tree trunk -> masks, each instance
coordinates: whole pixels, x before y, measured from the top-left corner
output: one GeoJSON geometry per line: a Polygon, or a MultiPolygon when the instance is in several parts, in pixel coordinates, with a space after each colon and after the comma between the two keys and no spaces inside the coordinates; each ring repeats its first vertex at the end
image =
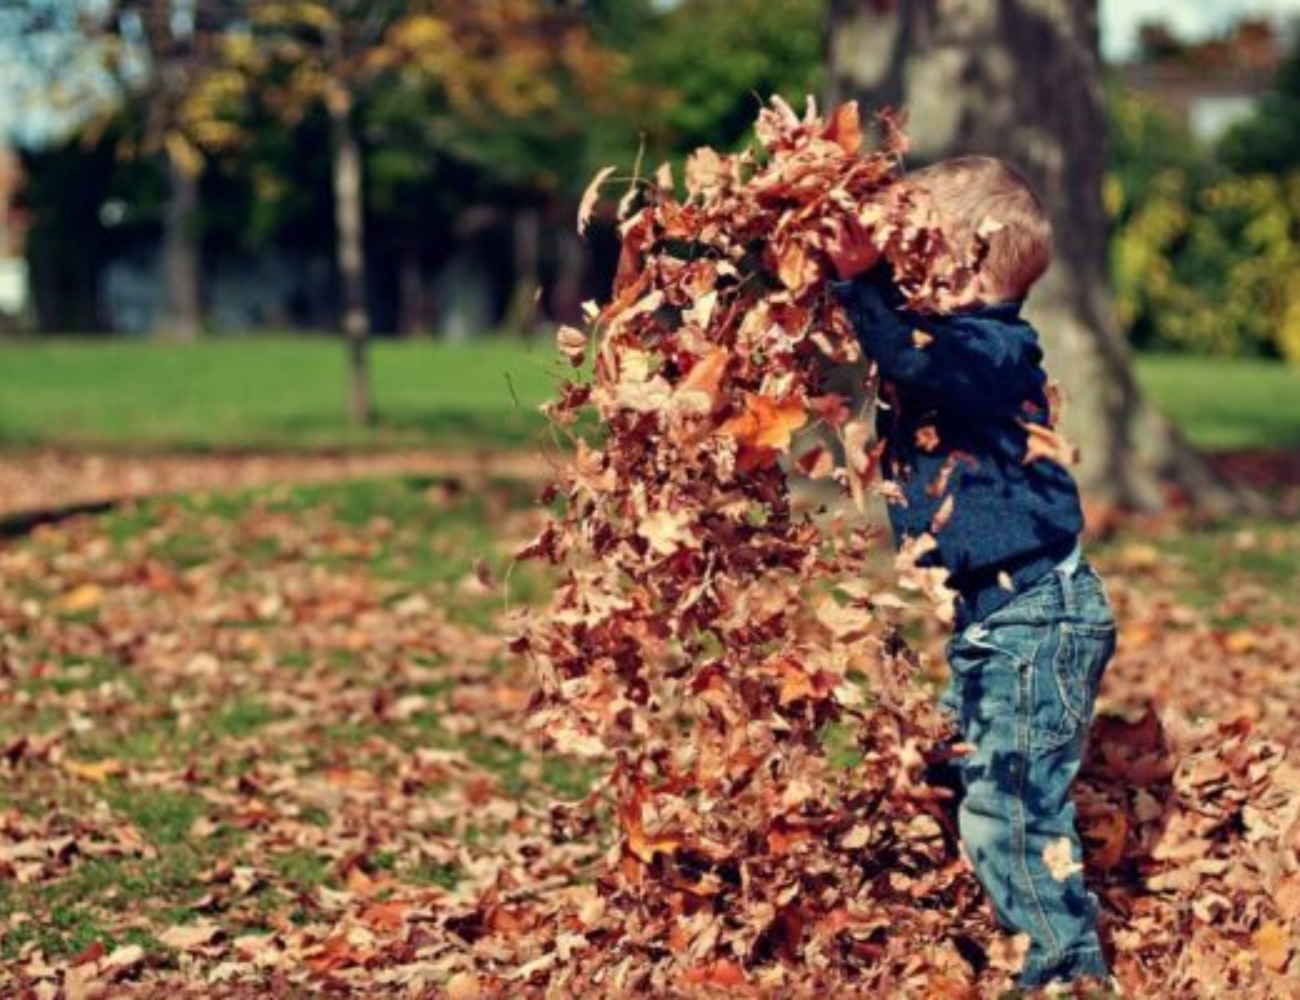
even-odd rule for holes
{"type": "Polygon", "coordinates": [[[197,339],[201,324],[200,275],[200,249],[196,226],[196,215],[199,205],[199,175],[169,151],[166,155],[167,172],[170,191],[164,215],[161,255],[162,303],[155,325],[156,334],[168,338],[191,341],[197,339]]]}
{"type": "Polygon", "coordinates": [[[374,416],[370,386],[368,355],[369,323],[366,305],[366,285],[363,216],[362,157],[352,117],[353,100],[344,87],[338,86],[328,101],[334,143],[333,156],[333,181],[335,208],[337,265],[341,281],[343,330],[348,344],[349,412],[354,425],[372,424],[374,416]]]}
{"type": "Polygon", "coordinates": [[[956,154],[1000,155],[1023,171],[1046,201],[1054,223],[1056,258],[1047,275],[1031,294],[1025,314],[1045,338],[1048,367],[1064,389],[1063,430],[1081,449],[1080,483],[1093,500],[1125,509],[1158,510],[1168,501],[1168,485],[1198,505],[1221,509],[1238,505],[1242,497],[1216,477],[1205,462],[1143,396],[1134,376],[1131,355],[1115,316],[1107,272],[1107,224],[1101,196],[1105,158],[1105,120],[1100,78],[1095,0],[966,0],[958,6],[939,0],[832,0],[826,36],[828,104],[856,97],[866,110],[888,105],[906,108],[914,167],[956,154]]]}

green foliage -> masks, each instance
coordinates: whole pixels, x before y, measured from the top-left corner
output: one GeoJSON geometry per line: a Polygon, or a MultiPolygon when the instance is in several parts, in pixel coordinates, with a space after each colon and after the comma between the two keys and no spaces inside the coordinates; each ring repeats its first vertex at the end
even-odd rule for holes
{"type": "Polygon", "coordinates": [[[1227,165],[1240,172],[1264,172],[1279,173],[1296,170],[1300,165],[1300,93],[1300,43],[1298,43],[1278,73],[1275,90],[1262,99],[1257,114],[1233,128],[1222,142],[1221,155],[1227,165]]]}
{"type": "Polygon", "coordinates": [[[1105,196],[1114,227],[1111,256],[1120,319],[1137,345],[1200,351],[1220,355],[1279,355],[1300,361],[1300,171],[1291,166],[1289,172],[1241,171],[1198,146],[1182,125],[1168,113],[1133,94],[1111,94],[1112,160],[1105,196]]]}
{"type": "Polygon", "coordinates": [[[675,151],[684,152],[703,144],[728,149],[747,137],[760,104],[777,93],[801,109],[805,95],[819,92],[826,0],[727,0],[685,0],[665,12],[631,52],[635,76],[644,83],[665,93],[661,129],[675,151]]]}

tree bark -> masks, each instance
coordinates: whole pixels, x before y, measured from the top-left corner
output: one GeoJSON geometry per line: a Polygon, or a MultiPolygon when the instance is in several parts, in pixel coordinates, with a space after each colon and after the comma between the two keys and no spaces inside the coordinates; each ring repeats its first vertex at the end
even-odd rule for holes
{"type": "Polygon", "coordinates": [[[1094,501],[1126,509],[1156,511],[1169,503],[1169,486],[1195,504],[1221,509],[1239,506],[1243,496],[1221,480],[1144,397],[1134,376],[1131,354],[1114,312],[1107,272],[1107,222],[1102,203],[1105,119],[1100,77],[1095,0],[908,0],[832,0],[826,35],[828,104],[856,97],[866,110],[888,105],[907,109],[912,167],[959,154],[1001,156],[1023,172],[1044,199],[1052,216],[1056,251],[1055,263],[1028,299],[1026,314],[1044,339],[1047,363],[1064,390],[1063,430],[1081,449],[1080,484],[1094,501]]]}
{"type": "Polygon", "coordinates": [[[333,142],[333,179],[336,231],[336,254],[341,286],[342,324],[348,347],[349,411],[353,423],[364,426],[374,421],[374,411],[370,387],[368,345],[370,329],[366,301],[366,281],[364,247],[362,169],[361,150],[352,119],[353,100],[344,87],[338,85],[327,103],[332,124],[333,142]]]}
{"type": "Polygon", "coordinates": [[[200,292],[201,255],[195,217],[199,207],[199,177],[172,153],[166,152],[166,162],[170,191],[164,214],[161,254],[162,302],[155,326],[157,335],[173,339],[191,341],[197,339],[201,325],[202,310],[200,292]]]}

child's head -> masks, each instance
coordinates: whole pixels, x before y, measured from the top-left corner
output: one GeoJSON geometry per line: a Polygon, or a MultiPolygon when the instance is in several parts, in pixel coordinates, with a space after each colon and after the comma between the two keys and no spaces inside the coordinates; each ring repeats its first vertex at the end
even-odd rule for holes
{"type": "Polygon", "coordinates": [[[1049,217],[1037,194],[1017,171],[999,159],[983,156],[967,156],[945,160],[904,175],[905,186],[924,191],[934,203],[948,237],[959,247],[975,237],[981,226],[991,222],[1001,227],[987,236],[988,252],[980,269],[977,299],[987,301],[1021,299],[1048,268],[1052,255],[1052,231],[1049,217]]]}

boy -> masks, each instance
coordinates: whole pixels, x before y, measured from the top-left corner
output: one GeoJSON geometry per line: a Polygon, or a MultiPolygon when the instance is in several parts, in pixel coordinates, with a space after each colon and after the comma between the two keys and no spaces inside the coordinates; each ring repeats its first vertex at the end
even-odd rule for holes
{"type": "Polygon", "coordinates": [[[903,188],[931,205],[946,236],[959,248],[990,218],[1003,227],[988,237],[988,251],[970,288],[944,302],[941,314],[909,313],[865,232],[845,238],[833,249],[842,280],[831,284],[883,379],[876,427],[883,444],[882,471],[902,495],[888,507],[896,542],[930,533],[938,544],[927,560],[949,571],[948,585],[958,593],[956,629],[946,648],[952,677],[939,705],[956,717],[962,740],[974,749],[955,761],[964,791],[957,814],[965,850],[1003,925],[1031,939],[1019,984],[1024,987],[1110,975],[1096,934],[1097,900],[1084,887],[1069,786],[1078,771],[1101,677],[1116,645],[1116,626],[1099,578],[1078,550],[1083,521],[1076,484],[1063,466],[1030,450],[1032,428],[1049,429],[1049,404],[1037,333],[1019,316],[1022,300],[1051,263],[1051,226],[1039,199],[1020,175],[997,159],[965,156],[908,174],[903,188]]]}

